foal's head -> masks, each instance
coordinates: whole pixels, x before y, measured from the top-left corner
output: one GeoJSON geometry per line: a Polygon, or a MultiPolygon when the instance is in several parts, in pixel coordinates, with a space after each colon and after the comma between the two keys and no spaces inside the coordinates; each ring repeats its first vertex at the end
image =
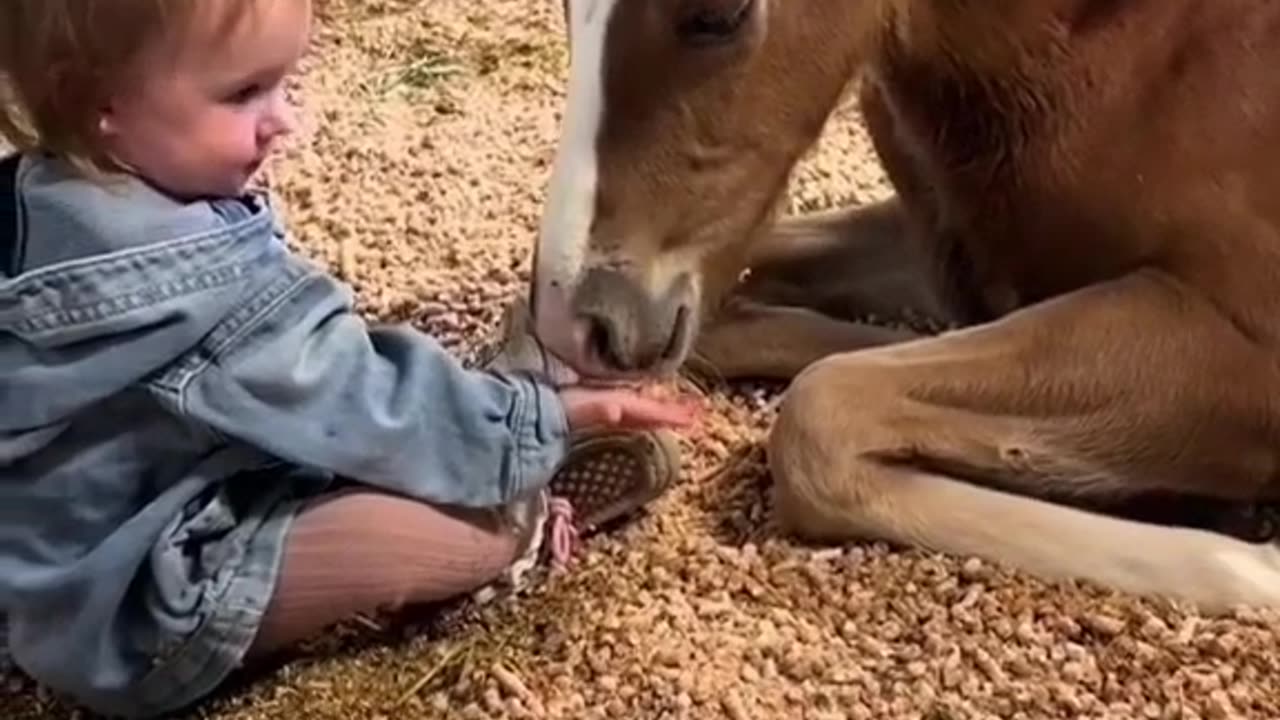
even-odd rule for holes
{"type": "Polygon", "coordinates": [[[740,272],[750,240],[772,215],[794,163],[817,136],[853,73],[859,11],[874,0],[566,0],[571,54],[567,105],[537,252],[534,287],[537,329],[544,342],[587,376],[607,377],[671,372],[685,360],[704,309],[712,305],[740,272]]]}

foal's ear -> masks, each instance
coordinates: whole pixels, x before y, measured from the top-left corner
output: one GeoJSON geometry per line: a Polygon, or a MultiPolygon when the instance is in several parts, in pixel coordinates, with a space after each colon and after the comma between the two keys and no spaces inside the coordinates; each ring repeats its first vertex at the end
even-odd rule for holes
{"type": "Polygon", "coordinates": [[[765,0],[682,0],[678,17],[676,31],[681,41],[693,45],[705,45],[721,43],[734,39],[765,0]]]}

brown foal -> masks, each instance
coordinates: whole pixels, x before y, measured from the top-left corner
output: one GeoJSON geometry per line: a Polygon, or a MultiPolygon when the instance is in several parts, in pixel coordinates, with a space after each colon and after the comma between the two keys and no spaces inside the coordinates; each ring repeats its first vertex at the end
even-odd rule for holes
{"type": "Polygon", "coordinates": [[[727,377],[764,376],[791,380],[768,446],[780,520],[799,536],[831,542],[870,537],[1000,561],[1049,578],[1082,578],[1126,591],[1192,600],[1208,610],[1238,604],[1280,605],[1280,557],[1267,516],[1247,513],[1280,497],[1280,3],[1248,0],[567,0],[572,56],[567,108],[536,258],[535,301],[539,336],[585,375],[617,377],[671,373],[695,354],[727,377]],[[775,216],[790,173],[848,91],[855,91],[895,196],[887,202],[786,220],[775,216]],[[959,329],[925,336],[858,321],[910,311],[959,329]]]}

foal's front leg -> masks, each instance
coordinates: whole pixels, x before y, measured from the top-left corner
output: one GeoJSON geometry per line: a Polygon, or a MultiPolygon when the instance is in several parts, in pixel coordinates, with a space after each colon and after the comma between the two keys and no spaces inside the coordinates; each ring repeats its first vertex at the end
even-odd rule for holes
{"type": "Polygon", "coordinates": [[[752,248],[749,258],[750,272],[718,313],[711,315],[698,340],[691,366],[727,379],[750,377],[787,380],[811,363],[829,355],[912,340],[958,321],[943,299],[926,255],[910,240],[902,211],[896,199],[862,207],[840,209],[782,220],[752,248]]]}
{"type": "Polygon", "coordinates": [[[940,282],[943,265],[929,254],[938,244],[916,242],[899,199],[893,198],[872,204],[836,209],[783,219],[751,247],[748,257],[749,275],[737,293],[757,304],[806,308],[842,320],[861,321],[871,318],[903,321],[913,319],[940,327],[955,324],[960,320],[943,295],[940,282]]]}
{"type": "Polygon", "coordinates": [[[1151,493],[1245,504],[1276,499],[1280,446],[1272,399],[1279,393],[1270,358],[1228,323],[1211,304],[1172,278],[1144,272],[1047,302],[992,323],[909,343],[831,357],[811,366],[795,379],[783,402],[769,442],[769,461],[777,488],[777,511],[783,526],[804,537],[832,541],[871,537],[1001,562],[1047,578],[1081,578],[1131,592],[1184,598],[1214,609],[1237,603],[1280,605],[1280,550],[1273,544],[1246,543],[1217,532],[1118,518],[1102,510],[1136,502],[1151,493]]]}
{"type": "Polygon", "coordinates": [[[724,379],[742,379],[749,378],[788,381],[814,362],[831,355],[907,341],[920,337],[919,333],[911,329],[840,320],[806,308],[764,305],[745,298],[732,298],[714,321],[701,333],[689,364],[692,370],[724,379]]]}

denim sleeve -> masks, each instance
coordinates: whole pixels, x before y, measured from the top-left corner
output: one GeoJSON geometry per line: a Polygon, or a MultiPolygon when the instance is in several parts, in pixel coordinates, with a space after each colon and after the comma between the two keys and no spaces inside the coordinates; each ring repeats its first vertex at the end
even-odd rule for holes
{"type": "Polygon", "coordinates": [[[371,326],[354,312],[347,289],[320,271],[298,273],[289,290],[238,328],[185,379],[178,396],[180,410],[225,434],[254,444],[284,459],[322,469],[371,485],[427,501],[473,507],[499,505],[547,481],[567,448],[568,427],[556,390],[526,375],[468,370],[433,338],[408,326],[371,326]]]}

